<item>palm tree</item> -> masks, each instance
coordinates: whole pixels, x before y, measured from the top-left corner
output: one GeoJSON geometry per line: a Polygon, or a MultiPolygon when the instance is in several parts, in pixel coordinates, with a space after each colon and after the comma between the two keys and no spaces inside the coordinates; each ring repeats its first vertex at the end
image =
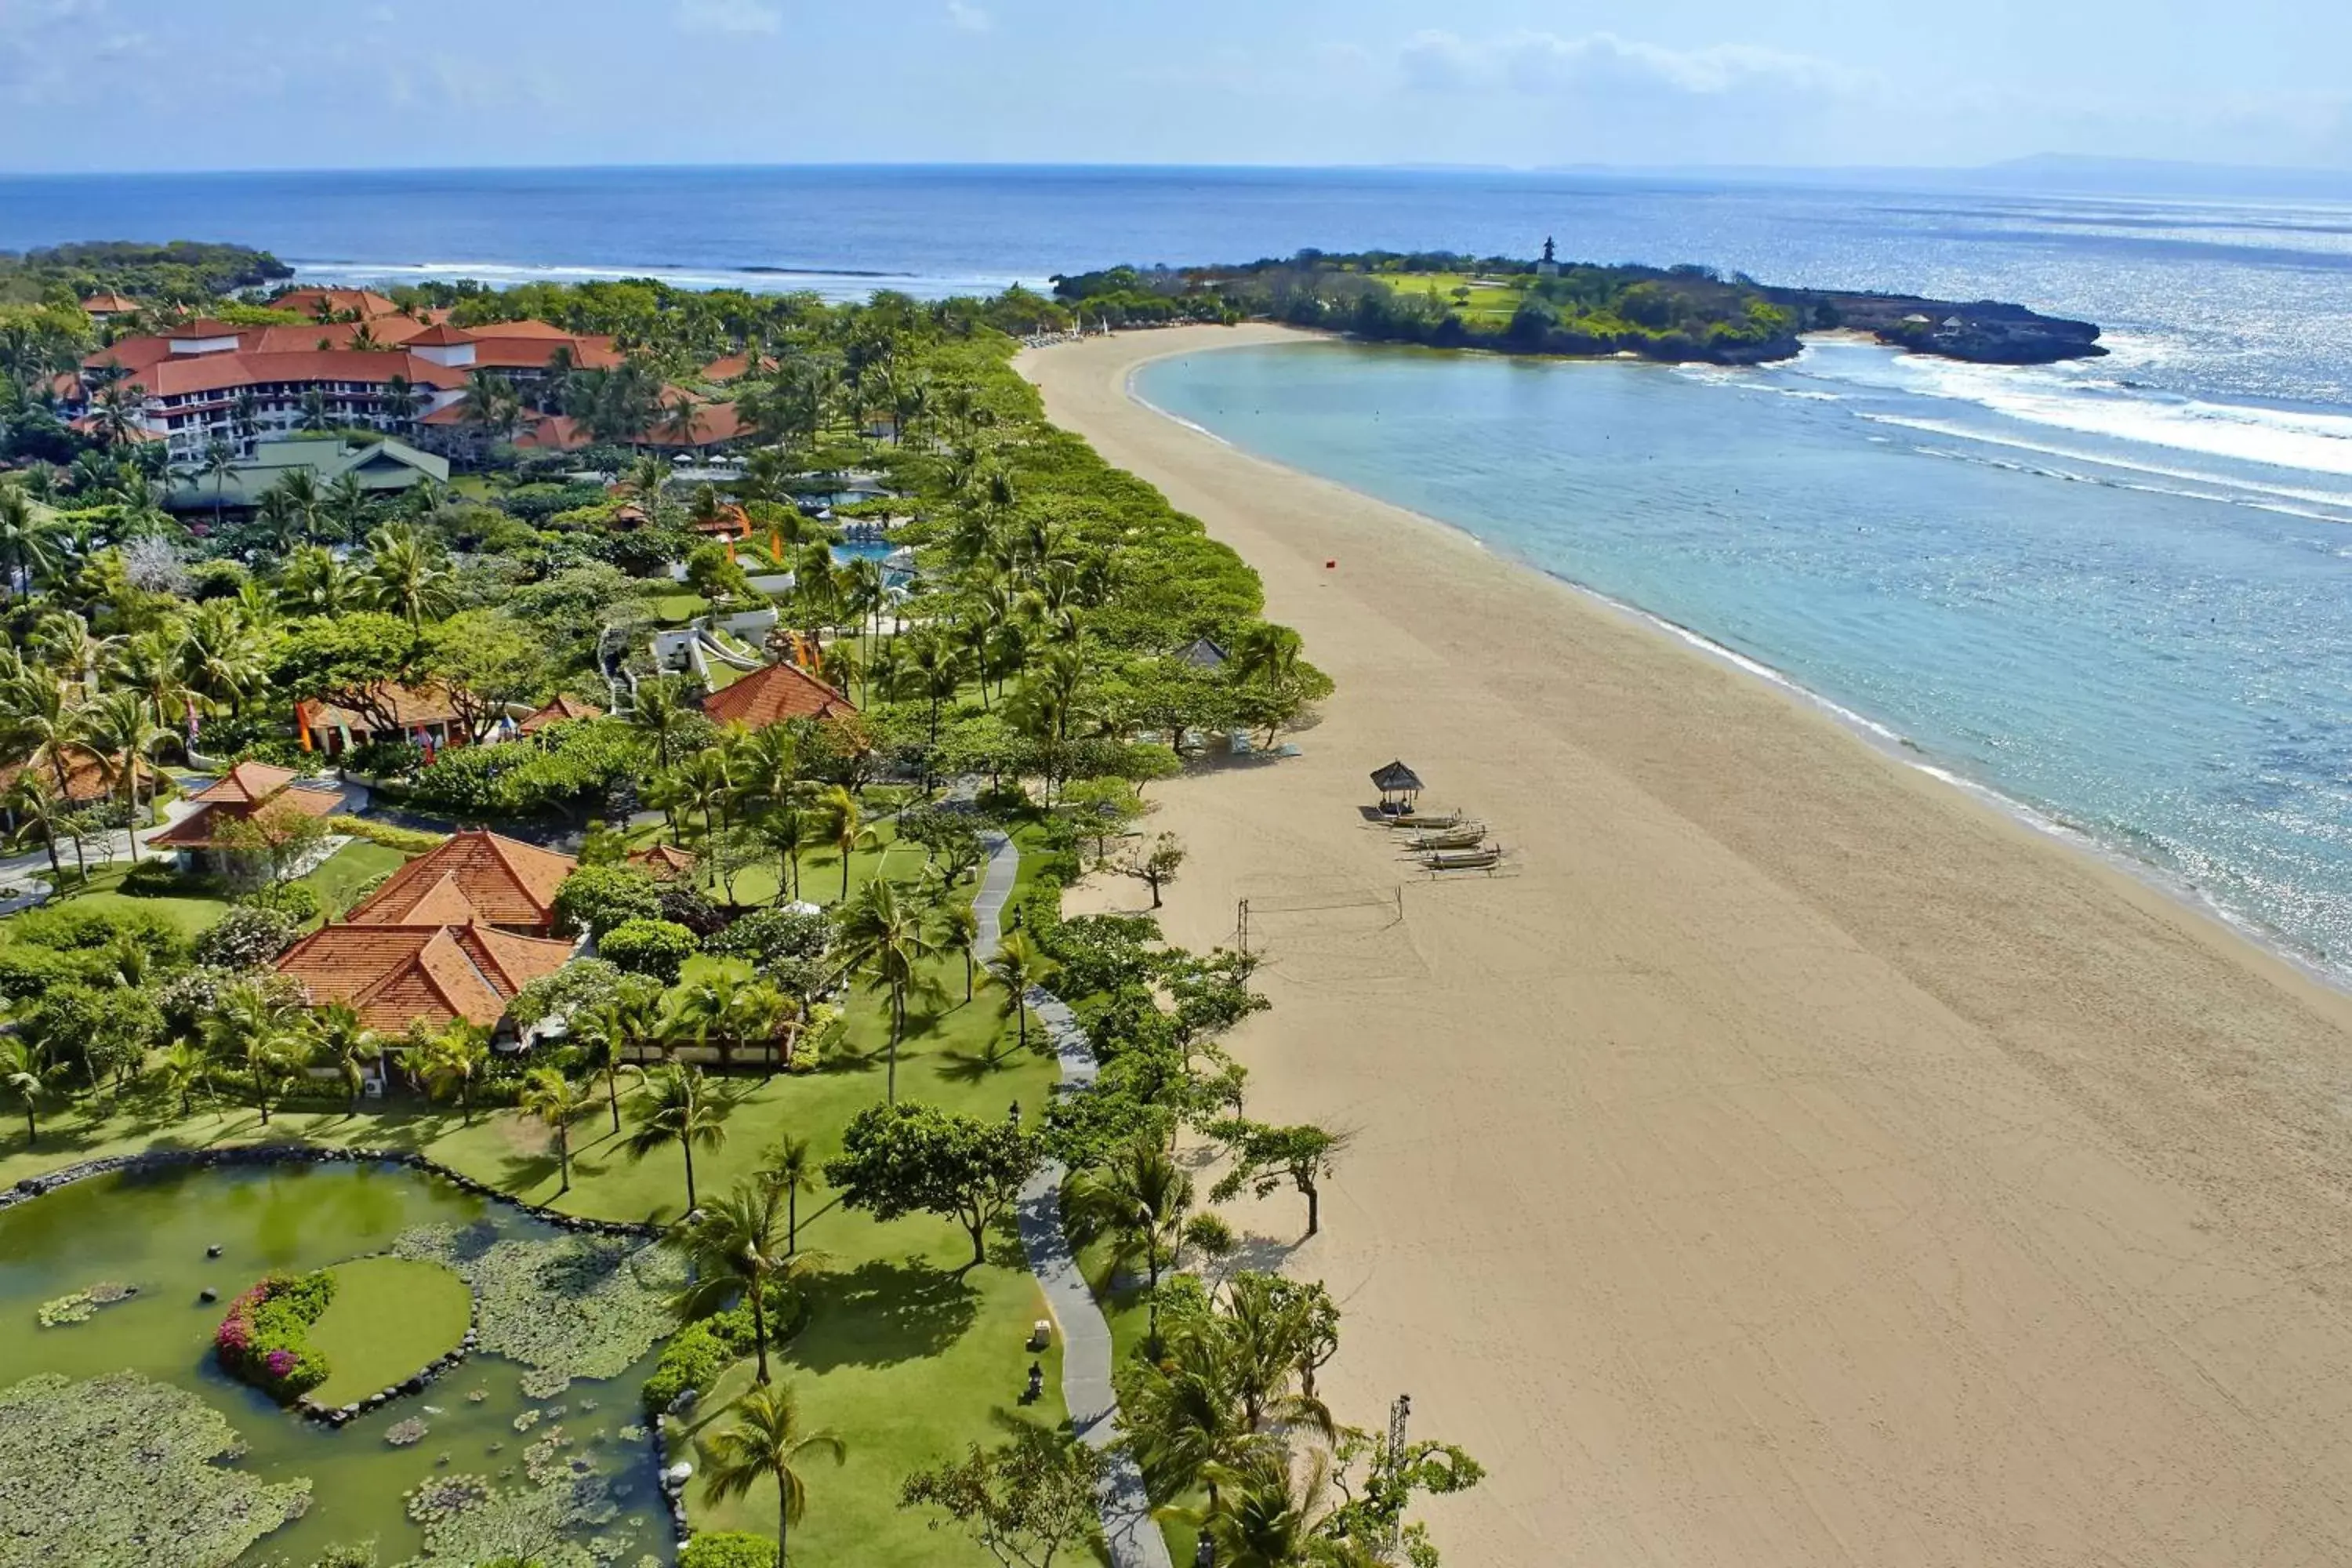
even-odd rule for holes
{"type": "Polygon", "coordinates": [[[806,823],[801,813],[787,806],[772,811],[758,820],[757,828],[760,835],[779,855],[779,892],[794,900],[800,898],[798,869],[800,858],[809,841],[806,823]]]}
{"type": "Polygon", "coordinates": [[[851,862],[855,850],[872,839],[872,831],[862,824],[862,810],[855,795],[845,786],[834,785],[817,800],[821,837],[835,847],[840,854],[842,870],[840,901],[845,903],[848,897],[851,862]]]}
{"type": "Polygon", "coordinates": [[[421,1057],[422,1072],[428,1092],[436,1098],[453,1095],[459,1102],[463,1124],[470,1125],[472,1090],[489,1065],[489,1029],[458,1017],[425,1043],[421,1057]]]}
{"type": "Polygon", "coordinates": [[[19,1099],[26,1121],[28,1144],[37,1144],[39,1103],[50,1082],[62,1074],[62,1065],[49,1062],[45,1048],[18,1035],[0,1036],[0,1087],[19,1099]]]}
{"type": "Polygon", "coordinates": [[[324,546],[313,543],[298,547],[288,557],[278,584],[278,597],[292,616],[336,617],[360,607],[367,598],[369,586],[356,571],[324,546]]]}
{"type": "MultiPolygon", "coordinates": [[[[38,828],[53,872],[53,885],[62,885],[62,868],[56,844],[66,814],[64,806],[51,795],[31,770],[20,771],[0,806],[23,822],[25,829],[38,828]]],[[[80,847],[77,839],[78,860],[80,847]]]]}
{"type": "Polygon", "coordinates": [[[767,1298],[774,1282],[804,1269],[809,1260],[793,1258],[785,1215],[785,1194],[779,1185],[757,1179],[738,1184],[729,1194],[715,1200],[692,1224],[672,1233],[671,1240],[688,1255],[691,1282],[672,1300],[673,1309],[682,1321],[700,1321],[723,1309],[739,1295],[750,1303],[753,1322],[758,1384],[769,1384],[767,1298]]]}
{"type": "Polygon", "coordinates": [[[215,1063],[197,1042],[183,1038],[175,1041],[156,1058],[154,1073],[167,1092],[176,1099],[183,1119],[192,1113],[194,1094],[208,1086],[215,1063]]]}
{"type": "MultiPolygon", "coordinates": [[[[733,799],[734,786],[726,752],[716,748],[698,752],[682,761],[677,774],[685,805],[700,812],[703,820],[706,851],[715,850],[718,830],[725,819],[725,808],[733,799]]],[[[707,869],[717,858],[714,853],[705,853],[704,863],[707,869]]]]}
{"type": "Polygon", "coordinates": [[[746,1496],[756,1483],[772,1479],[779,1489],[777,1568],[788,1568],[788,1532],[805,1515],[806,1488],[796,1462],[809,1450],[829,1451],[837,1466],[845,1459],[846,1447],[840,1436],[829,1429],[803,1433],[796,1400],[789,1384],[752,1387],[733,1405],[734,1423],[703,1445],[705,1497],[714,1502],[746,1496]]]}
{"type": "Polygon", "coordinates": [[[331,417],[328,401],[324,392],[314,387],[301,395],[297,423],[299,428],[308,431],[323,431],[330,427],[331,417]]]}
{"type": "Polygon", "coordinates": [[[889,995],[890,1019],[887,1101],[895,1104],[896,1065],[905,1030],[908,995],[932,984],[921,965],[939,951],[924,931],[919,911],[899,899],[894,883],[878,876],[863,888],[856,901],[847,907],[839,922],[838,949],[844,972],[856,972],[889,995]]]}
{"type": "Polygon", "coordinates": [[[574,1037],[579,1066],[604,1078],[614,1135],[622,1130],[617,1095],[617,1079],[624,1073],[636,1070],[627,1059],[655,1036],[662,992],[657,983],[643,980],[625,982],[615,994],[575,1023],[574,1037]]]}
{"type": "Polygon", "coordinates": [[[336,1001],[322,1005],[312,1013],[310,1026],[320,1056],[334,1066],[343,1079],[350,1094],[348,1111],[356,1114],[365,1085],[368,1068],[381,1059],[383,1043],[377,1032],[364,1025],[357,1012],[347,1002],[336,1001]]]}
{"type": "Polygon", "coordinates": [[[242,1065],[264,1128],[268,1125],[271,1109],[289,1081],[310,1065],[312,1041],[295,1016],[295,1008],[258,981],[241,980],[226,987],[216,1000],[212,1013],[204,1022],[202,1037],[205,1048],[215,1058],[242,1065]]]}
{"type": "Polygon", "coordinates": [[[215,710],[225,707],[233,714],[240,714],[247,700],[260,692],[268,682],[263,639],[239,600],[217,598],[200,602],[184,626],[178,650],[181,678],[187,688],[215,710]]]}
{"type": "Polygon", "coordinates": [[[1036,947],[1024,931],[1007,933],[987,966],[993,981],[1008,994],[1001,1010],[1014,1015],[1018,1020],[1020,1046],[1026,1049],[1027,994],[1030,988],[1045,986],[1060,974],[1060,965],[1036,947]]]}
{"type": "Polygon", "coordinates": [[[1297,1460],[1280,1446],[1261,1443],[1232,1461],[1211,1464],[1203,1471],[1213,1489],[1205,1507],[1170,1506],[1155,1510],[1157,1517],[1188,1526],[1213,1551],[1213,1560],[1224,1568],[1348,1568],[1365,1560],[1320,1531],[1332,1508],[1329,1457],[1318,1448],[1297,1460]]]}
{"type": "Polygon", "coordinates": [[[725,1122],[700,1071],[689,1065],[668,1065],[649,1075],[635,1107],[637,1125],[625,1144],[633,1158],[642,1158],[674,1142],[680,1147],[684,1159],[688,1214],[697,1208],[693,1152],[696,1146],[716,1147],[725,1140],[725,1122]]]}
{"type": "Polygon", "coordinates": [[[1081,1243],[1101,1234],[1113,1237],[1115,1260],[1124,1261],[1140,1255],[1147,1266],[1148,1352],[1156,1354],[1160,1344],[1158,1286],[1163,1263],[1171,1253],[1193,1199],[1193,1181],[1156,1137],[1145,1137],[1120,1146],[1101,1167],[1081,1173],[1068,1184],[1064,1208],[1081,1243]]]}
{"type": "Polygon", "coordinates": [[[796,1251],[797,1198],[803,1193],[814,1194],[817,1189],[821,1164],[809,1140],[787,1134],[770,1150],[761,1173],[762,1178],[784,1194],[787,1206],[787,1257],[796,1251]]]}
{"type": "Polygon", "coordinates": [[[961,956],[965,969],[967,984],[966,1003],[973,1000],[978,942],[981,935],[981,923],[976,909],[971,904],[955,901],[944,904],[940,910],[940,931],[938,945],[941,952],[961,956]]]}
{"type": "Polygon", "coordinates": [[[593,1104],[590,1093],[552,1067],[540,1067],[525,1074],[519,1103],[523,1113],[549,1127],[559,1159],[561,1177],[558,1195],[570,1190],[569,1127],[593,1104]]]}
{"type": "Polygon", "coordinates": [[[654,742],[657,768],[667,769],[671,764],[673,748],[691,712],[681,681],[667,677],[640,682],[635,689],[629,717],[633,727],[645,733],[654,742]]]}
{"type": "Polygon", "coordinates": [[[45,754],[48,759],[61,801],[70,787],[67,752],[81,743],[87,726],[87,711],[78,694],[69,700],[67,685],[47,672],[34,668],[8,681],[0,695],[0,729],[13,748],[24,754],[45,754]]]}
{"type": "Polygon", "coordinates": [[[393,375],[383,384],[381,395],[382,416],[395,430],[409,424],[415,417],[424,399],[424,395],[404,376],[393,375]]]}
{"type": "Polygon", "coordinates": [[[54,568],[57,559],[54,544],[55,528],[47,516],[37,508],[21,486],[0,483],[0,564],[5,564],[9,574],[4,585],[13,594],[21,583],[27,590],[35,577],[54,568]]]}
{"type": "Polygon", "coordinates": [[[279,505],[286,519],[306,542],[315,542],[324,510],[324,499],[313,471],[306,468],[296,468],[289,470],[272,486],[265,500],[271,496],[281,498],[279,505]]]}
{"type": "Polygon", "coordinates": [[[176,618],[127,637],[115,653],[111,673],[115,679],[144,697],[152,704],[160,722],[172,725],[184,716],[193,696],[181,677],[178,653],[182,628],[176,618]]]}
{"type": "Polygon", "coordinates": [[[105,694],[89,706],[87,732],[89,742],[99,753],[105,768],[115,775],[129,818],[128,837],[131,863],[139,863],[138,790],[142,773],[147,770],[147,760],[166,733],[157,722],[146,697],[135,691],[121,690],[105,694]]]}
{"type": "Polygon", "coordinates": [[[413,626],[448,616],[455,607],[454,576],[437,552],[409,524],[393,523],[379,529],[368,537],[369,559],[363,574],[370,597],[377,608],[404,617],[413,626]]]}
{"type": "Polygon", "coordinates": [[[907,658],[917,695],[929,701],[928,746],[937,747],[940,703],[954,699],[964,675],[964,651],[944,637],[933,633],[916,638],[907,658]]]}

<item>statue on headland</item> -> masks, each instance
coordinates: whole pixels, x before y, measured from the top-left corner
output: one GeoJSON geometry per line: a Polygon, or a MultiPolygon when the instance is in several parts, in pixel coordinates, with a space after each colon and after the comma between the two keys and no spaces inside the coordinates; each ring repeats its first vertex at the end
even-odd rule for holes
{"type": "Polygon", "coordinates": [[[1554,241],[1549,235],[1543,243],[1541,258],[1537,268],[1538,275],[1541,277],[1557,277],[1559,270],[1554,241]]]}

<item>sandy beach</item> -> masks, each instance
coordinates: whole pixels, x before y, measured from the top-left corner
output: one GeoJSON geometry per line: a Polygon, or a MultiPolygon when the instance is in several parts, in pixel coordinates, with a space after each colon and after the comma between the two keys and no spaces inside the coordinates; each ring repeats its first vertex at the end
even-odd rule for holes
{"type": "MultiPolygon", "coordinates": [[[[1056,345],[1022,357],[1055,419],[1165,492],[1261,571],[1271,616],[1296,626],[1339,689],[1289,760],[1200,772],[1151,791],[1192,854],[1163,914],[1173,941],[1230,943],[1243,899],[1273,1009],[1236,1035],[1256,1116],[1355,1129],[1318,1236],[1285,1266],[1327,1280],[1348,1311],[1345,1347],[1326,1388],[1343,1419],[1377,1425],[1393,1394],[1413,1394],[1416,1434],[1461,1441],[1492,1471],[1484,1488],[1429,1514],[1449,1562],[1465,1568],[1567,1563],[1887,1568],[1916,1564],[2315,1565],[2352,1561],[2352,1004],[2186,906],[1875,750],[1795,699],[1423,519],[1251,458],[1131,401],[1127,378],[1145,359],[1280,338],[1278,330],[1196,328],[1056,345]],[[1420,771],[1433,805],[1470,809],[1510,848],[1507,876],[1417,879],[1362,816],[1370,770],[1395,756],[1420,771]]],[[[1296,1237],[1301,1205],[1277,1197],[1241,1216],[1270,1237],[1296,1237]]]]}

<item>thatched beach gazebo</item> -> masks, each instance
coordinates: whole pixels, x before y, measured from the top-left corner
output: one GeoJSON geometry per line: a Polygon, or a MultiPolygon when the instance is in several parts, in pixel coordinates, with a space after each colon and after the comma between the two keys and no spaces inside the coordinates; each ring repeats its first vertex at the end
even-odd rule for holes
{"type": "Polygon", "coordinates": [[[1391,814],[1412,811],[1423,785],[1412,770],[1399,759],[1371,773],[1370,778],[1381,795],[1380,808],[1383,813],[1391,814]]]}

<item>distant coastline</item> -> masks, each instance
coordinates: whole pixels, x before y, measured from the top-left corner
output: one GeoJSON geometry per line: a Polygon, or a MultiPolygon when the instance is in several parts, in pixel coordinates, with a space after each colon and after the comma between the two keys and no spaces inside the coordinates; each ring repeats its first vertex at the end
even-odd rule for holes
{"type": "Polygon", "coordinates": [[[1971,363],[2034,365],[2104,356],[2099,326],[1991,300],[1963,302],[1909,293],[1768,286],[1744,274],[1687,264],[1666,267],[1560,262],[1549,237],[1538,259],[1437,251],[1333,254],[1313,249],[1239,265],[1111,268],[1054,278],[1055,298],[1083,320],[1092,311],[1108,324],[1263,321],[1342,331],[1362,341],[1563,358],[1638,357],[1664,362],[1750,365],[1795,358],[1807,332],[1850,330],[1889,346],[1971,363]]]}

